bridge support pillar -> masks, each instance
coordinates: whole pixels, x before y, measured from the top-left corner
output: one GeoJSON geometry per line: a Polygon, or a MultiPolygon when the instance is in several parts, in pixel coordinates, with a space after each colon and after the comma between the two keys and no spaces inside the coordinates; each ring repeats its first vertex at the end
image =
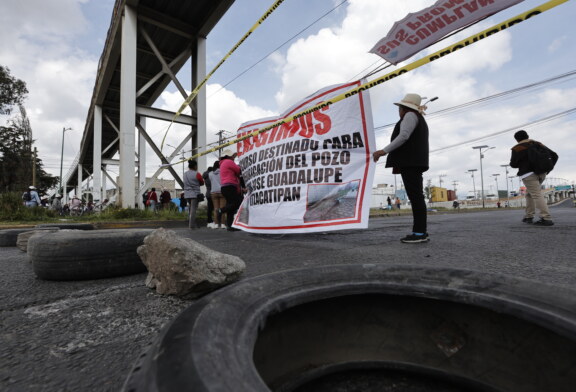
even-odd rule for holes
{"type": "Polygon", "coordinates": [[[121,61],[120,102],[120,155],[119,182],[118,186],[119,196],[118,204],[124,208],[133,208],[135,204],[135,165],[134,156],[135,150],[136,102],[136,86],[137,30],[137,15],[135,10],[129,6],[125,6],[122,26],[121,61]]]}
{"type": "MultiPolygon", "coordinates": [[[[145,191],[146,179],[146,141],[143,132],[139,131],[138,134],[139,137],[138,142],[138,157],[139,161],[138,176],[138,191],[136,197],[136,202],[140,207],[141,209],[145,209],[145,205],[142,201],[142,195],[145,191]]],[[[139,123],[143,129],[146,129],[146,117],[142,116],[139,119],[139,123]]]]}
{"type": "MultiPolygon", "coordinates": [[[[207,142],[206,129],[207,125],[206,116],[206,85],[204,85],[193,102],[196,108],[196,115],[197,121],[195,133],[192,125],[192,155],[196,154],[200,150],[193,150],[200,146],[206,146],[207,142]]],[[[201,37],[197,37],[194,45],[192,45],[192,90],[203,81],[206,75],[206,38],[201,37]]],[[[197,159],[199,172],[202,173],[207,169],[207,156],[203,155],[197,159]]]]}
{"type": "Polygon", "coordinates": [[[95,105],[94,110],[94,122],[93,126],[94,130],[93,134],[94,138],[93,143],[93,198],[94,204],[99,204],[103,200],[101,187],[102,181],[102,173],[101,169],[102,161],[101,155],[102,151],[102,107],[98,105],[95,105]]]}
{"type": "Polygon", "coordinates": [[[83,199],[82,194],[82,173],[83,167],[82,169],[82,164],[78,163],[77,172],[78,176],[77,181],[77,188],[75,194],[76,192],[77,197],[81,200],[83,199]]]}

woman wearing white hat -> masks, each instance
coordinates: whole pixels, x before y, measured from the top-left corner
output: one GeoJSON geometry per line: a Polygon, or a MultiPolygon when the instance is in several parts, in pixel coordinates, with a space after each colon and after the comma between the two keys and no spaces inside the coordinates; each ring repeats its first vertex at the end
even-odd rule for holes
{"type": "Polygon", "coordinates": [[[383,148],[373,153],[373,158],[376,163],[380,157],[388,155],[386,167],[393,167],[393,174],[401,174],[405,189],[412,206],[413,218],[413,232],[400,240],[404,243],[417,243],[429,241],[427,230],[427,214],[423,188],[423,173],[429,169],[429,136],[428,127],[423,115],[426,107],[421,105],[422,98],[417,94],[407,94],[400,102],[395,103],[399,108],[400,119],[396,125],[392,134],[390,144],[383,148]]]}

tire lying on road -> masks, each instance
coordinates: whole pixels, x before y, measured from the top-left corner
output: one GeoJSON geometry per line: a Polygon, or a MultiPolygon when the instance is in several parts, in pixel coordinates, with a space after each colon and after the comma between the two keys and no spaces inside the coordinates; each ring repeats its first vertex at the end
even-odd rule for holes
{"type": "Polygon", "coordinates": [[[0,247],[12,247],[16,246],[18,235],[25,232],[30,231],[35,229],[31,228],[23,228],[21,229],[8,229],[0,230],[0,247]]]}
{"type": "Polygon", "coordinates": [[[576,379],[576,298],[574,291],[531,281],[465,270],[408,266],[357,264],[328,266],[272,273],[241,281],[202,298],[178,315],[136,363],[123,388],[124,392],[162,392],[188,390],[199,392],[249,391],[254,392],[280,391],[285,392],[352,390],[393,390],[381,386],[400,374],[411,382],[430,381],[447,387],[408,390],[445,391],[573,392],[576,379]],[[368,386],[349,385],[356,380],[361,384],[368,380],[375,380],[368,386]]]}
{"type": "Polygon", "coordinates": [[[86,223],[50,223],[48,224],[40,224],[36,225],[36,228],[56,228],[63,229],[84,230],[95,230],[96,228],[94,225],[86,223]]]}
{"type": "Polygon", "coordinates": [[[34,235],[42,235],[46,234],[60,230],[59,228],[56,227],[52,228],[38,228],[18,234],[17,239],[16,245],[22,252],[27,252],[27,247],[29,239],[34,235]]]}
{"type": "Polygon", "coordinates": [[[150,229],[104,229],[106,230],[82,231],[61,231],[39,236],[31,236],[28,245],[28,254],[34,271],[38,278],[48,280],[81,280],[105,278],[127,275],[145,272],[146,268],[137,254],[137,247],[143,244],[144,238],[154,230],[150,229]]]}

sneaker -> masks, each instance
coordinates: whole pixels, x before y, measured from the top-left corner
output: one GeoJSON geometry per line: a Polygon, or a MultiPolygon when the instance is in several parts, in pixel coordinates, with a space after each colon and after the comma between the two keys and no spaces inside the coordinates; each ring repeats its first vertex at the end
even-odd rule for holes
{"type": "Polygon", "coordinates": [[[426,234],[420,235],[411,234],[401,239],[401,242],[406,243],[414,243],[429,242],[429,237],[427,233],[426,234]]]}
{"type": "Polygon", "coordinates": [[[551,220],[547,220],[541,219],[540,220],[534,223],[534,225],[539,226],[553,226],[554,224],[555,223],[551,220]]]}
{"type": "Polygon", "coordinates": [[[533,218],[523,218],[522,222],[525,223],[532,224],[533,222],[533,218]]]}

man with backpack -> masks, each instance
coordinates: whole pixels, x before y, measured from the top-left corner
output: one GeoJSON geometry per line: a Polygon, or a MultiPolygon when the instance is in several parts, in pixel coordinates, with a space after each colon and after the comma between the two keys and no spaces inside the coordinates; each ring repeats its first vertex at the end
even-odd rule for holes
{"type": "Polygon", "coordinates": [[[28,191],[24,192],[22,196],[22,200],[24,201],[24,205],[27,207],[33,207],[40,206],[41,202],[40,198],[34,186],[29,186],[29,187],[28,191]]]}
{"type": "Polygon", "coordinates": [[[554,167],[558,159],[558,155],[541,143],[534,140],[530,139],[526,131],[520,130],[513,135],[517,143],[512,149],[510,167],[518,169],[518,175],[523,182],[526,188],[526,204],[525,215],[522,222],[542,226],[550,226],[554,225],[547,204],[546,200],[542,192],[541,185],[544,181],[547,175],[554,167]],[[533,222],[536,208],[540,211],[540,220],[533,222]]]}

